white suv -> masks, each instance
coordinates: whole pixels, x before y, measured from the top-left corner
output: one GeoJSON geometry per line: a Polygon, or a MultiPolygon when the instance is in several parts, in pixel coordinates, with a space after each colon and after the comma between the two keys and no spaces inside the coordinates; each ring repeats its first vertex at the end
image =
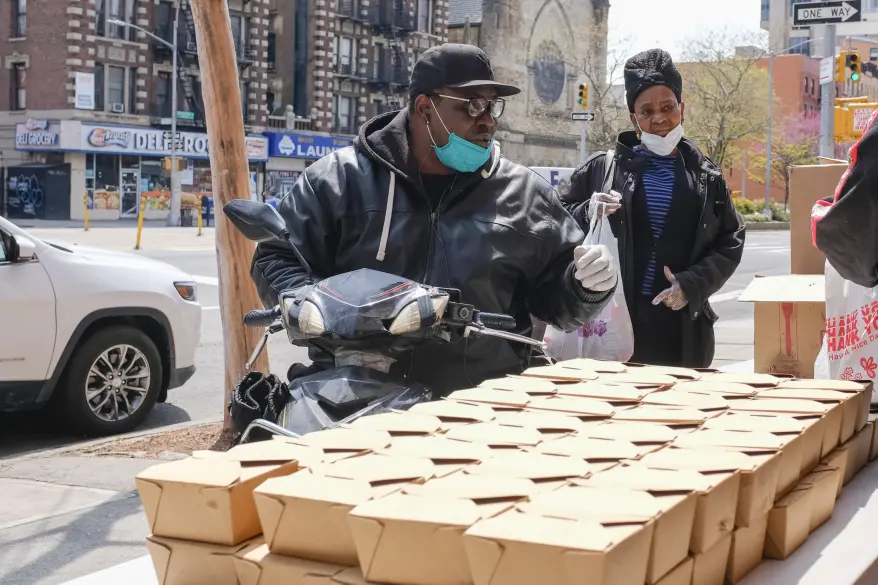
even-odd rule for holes
{"type": "Polygon", "coordinates": [[[77,246],[69,248],[40,240],[0,217],[0,411],[38,408],[50,403],[74,429],[94,436],[127,432],[140,425],[156,402],[164,402],[168,390],[183,385],[195,373],[195,352],[201,335],[201,308],[196,301],[197,289],[192,277],[170,265],[133,255],[77,246]]]}

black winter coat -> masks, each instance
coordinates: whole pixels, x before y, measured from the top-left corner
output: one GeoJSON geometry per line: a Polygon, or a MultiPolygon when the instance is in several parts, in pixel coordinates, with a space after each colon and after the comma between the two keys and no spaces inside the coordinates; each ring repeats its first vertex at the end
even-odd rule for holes
{"type": "MultiPolygon", "coordinates": [[[[434,214],[408,151],[408,113],[404,111],[379,116],[364,125],[354,145],[335,152],[310,165],[278,207],[297,246],[311,266],[316,280],[365,267],[390,273],[423,283],[461,290],[462,300],[483,311],[510,314],[518,321],[516,332],[528,336],[533,328],[529,314],[567,331],[582,326],[606,305],[613,292],[596,294],[585,290],[573,276],[573,249],[584,240],[584,234],[561,204],[550,184],[529,169],[501,157],[498,147],[486,165],[477,173],[461,173],[434,214]]],[[[520,372],[529,365],[532,347],[485,336],[451,344],[436,343],[422,346],[394,364],[391,373],[408,374],[409,378],[441,392],[472,386],[488,378],[520,372]]],[[[261,243],[257,248],[251,272],[265,306],[275,305],[281,292],[308,284],[305,273],[290,248],[284,243],[261,243]]],[[[320,364],[332,365],[332,357],[313,349],[310,358],[320,364]]]]}
{"type": "MultiPolygon", "coordinates": [[[[690,175],[702,204],[701,218],[698,223],[688,270],[675,274],[690,304],[680,312],[683,320],[683,364],[688,367],[707,367],[712,363],[715,351],[713,324],[717,318],[708,301],[730,278],[740,263],[744,247],[745,229],[743,218],[735,210],[721,170],[690,141],[684,139],[679,145],[686,170],[690,175]]],[[[633,225],[632,206],[635,189],[642,188],[640,179],[646,164],[646,158],[633,150],[639,142],[635,132],[623,132],[618,138],[614,157],[616,168],[612,185],[623,197],[622,209],[608,218],[619,245],[622,280],[629,309],[633,311],[633,303],[636,294],[634,281],[635,235],[629,227],[633,225]]],[[[563,203],[585,231],[589,230],[587,204],[593,194],[604,188],[606,153],[597,153],[573,173],[569,192],[561,194],[563,203]]]]}

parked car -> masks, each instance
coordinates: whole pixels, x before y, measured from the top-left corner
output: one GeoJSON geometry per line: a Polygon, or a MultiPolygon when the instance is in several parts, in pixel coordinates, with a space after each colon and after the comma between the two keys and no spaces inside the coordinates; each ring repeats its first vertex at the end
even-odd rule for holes
{"type": "Polygon", "coordinates": [[[106,435],[130,431],[142,423],[156,402],[165,402],[168,390],[181,386],[195,373],[195,353],[201,333],[201,308],[197,301],[197,287],[190,275],[168,264],[129,254],[79,246],[66,246],[42,241],[0,217],[0,410],[21,410],[52,406],[73,429],[92,435],[106,435]]]}

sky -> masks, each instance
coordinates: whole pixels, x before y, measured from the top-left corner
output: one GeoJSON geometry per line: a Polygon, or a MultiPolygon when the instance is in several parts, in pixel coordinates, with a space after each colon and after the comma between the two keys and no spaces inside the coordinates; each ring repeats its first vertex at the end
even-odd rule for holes
{"type": "Polygon", "coordinates": [[[660,47],[669,51],[673,58],[677,59],[686,40],[704,35],[706,31],[728,28],[729,32],[739,30],[746,33],[760,32],[760,0],[611,0],[609,32],[609,47],[618,49],[621,41],[625,41],[624,52],[629,55],[651,48],[660,47]]]}

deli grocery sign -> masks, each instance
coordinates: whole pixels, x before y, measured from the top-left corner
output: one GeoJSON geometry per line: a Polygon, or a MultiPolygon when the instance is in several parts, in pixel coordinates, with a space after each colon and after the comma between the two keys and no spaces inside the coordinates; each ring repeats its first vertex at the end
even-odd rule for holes
{"type": "MultiPolygon", "coordinates": [[[[172,132],[164,130],[140,127],[108,126],[93,125],[83,123],[80,132],[80,149],[84,151],[139,155],[154,155],[165,156],[171,154],[173,145],[172,132]]],[[[180,156],[191,158],[209,158],[208,134],[185,132],[177,132],[177,151],[180,156]]],[[[249,136],[245,138],[248,158],[252,160],[267,160],[268,147],[264,137],[249,136]]]]}

